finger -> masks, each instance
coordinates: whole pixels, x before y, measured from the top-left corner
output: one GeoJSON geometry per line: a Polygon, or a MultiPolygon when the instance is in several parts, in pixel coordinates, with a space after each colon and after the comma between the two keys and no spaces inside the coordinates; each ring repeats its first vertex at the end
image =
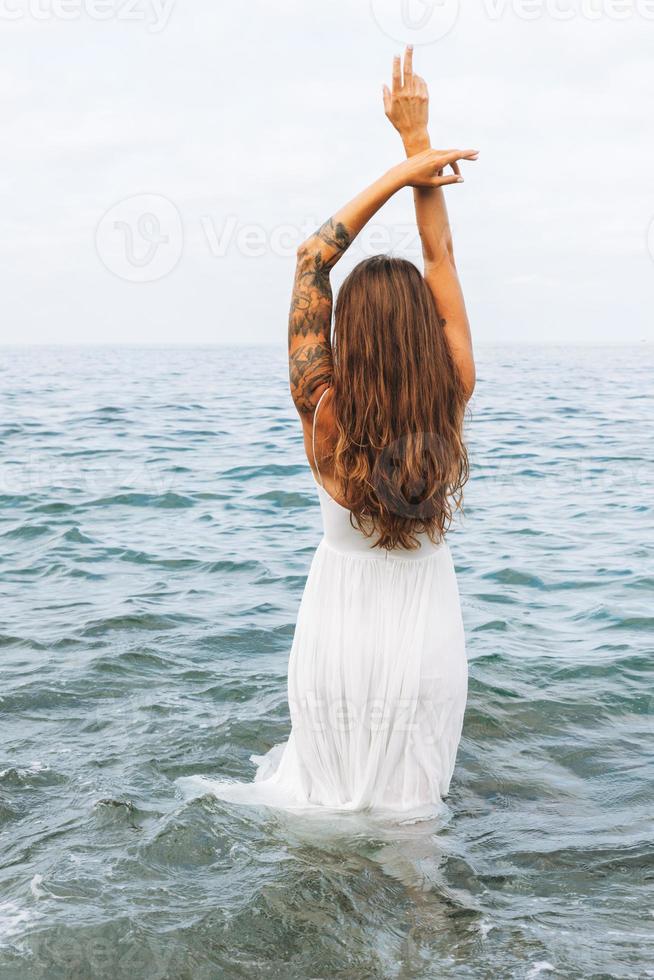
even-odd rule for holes
{"type": "Polygon", "coordinates": [[[428,97],[428,88],[427,84],[423,78],[419,76],[414,74],[413,78],[419,95],[423,95],[428,97]]]}
{"type": "Polygon", "coordinates": [[[480,152],[472,149],[466,150],[456,149],[458,150],[450,150],[444,151],[446,156],[448,157],[448,163],[452,160],[459,160],[464,159],[468,160],[477,158],[480,152]]]}
{"type": "Polygon", "coordinates": [[[459,176],[461,175],[461,171],[458,162],[455,161],[450,165],[454,173],[455,174],[459,176]]]}
{"type": "Polygon", "coordinates": [[[441,156],[441,158],[445,164],[451,164],[459,160],[470,160],[475,161],[478,157],[479,151],[473,150],[447,150],[441,156]]]}
{"type": "Polygon", "coordinates": [[[464,178],[460,176],[454,175],[447,175],[449,176],[438,177],[434,178],[433,186],[437,187],[455,184],[464,182],[464,178]]]}
{"type": "Polygon", "coordinates": [[[410,83],[413,77],[413,47],[409,45],[405,49],[404,66],[404,84],[405,86],[410,83]]]}
{"type": "Polygon", "coordinates": [[[387,116],[391,111],[391,102],[392,98],[390,90],[387,85],[383,84],[383,93],[384,109],[387,116]]]}
{"type": "Polygon", "coordinates": [[[394,57],[393,61],[392,84],[392,89],[393,93],[397,93],[401,88],[401,60],[399,55],[394,57]]]}

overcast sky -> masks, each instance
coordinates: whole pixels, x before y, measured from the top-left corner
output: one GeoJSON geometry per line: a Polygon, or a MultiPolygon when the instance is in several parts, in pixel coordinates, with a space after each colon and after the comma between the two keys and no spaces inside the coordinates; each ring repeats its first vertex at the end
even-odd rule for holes
{"type": "MultiPolygon", "coordinates": [[[[0,0],[2,136],[2,286],[4,343],[43,342],[284,342],[295,247],[303,234],[401,158],[401,143],[382,113],[381,87],[403,39],[416,42],[415,67],[431,85],[433,145],[478,147],[480,163],[467,165],[465,184],[448,190],[456,253],[478,342],[638,342],[652,339],[654,261],[647,244],[654,209],[654,0],[542,0],[445,0],[326,0],[239,0],[0,0]]],[[[369,235],[340,263],[338,279],[364,253],[389,250],[417,258],[410,191],[404,191],[379,214],[369,235]]]]}

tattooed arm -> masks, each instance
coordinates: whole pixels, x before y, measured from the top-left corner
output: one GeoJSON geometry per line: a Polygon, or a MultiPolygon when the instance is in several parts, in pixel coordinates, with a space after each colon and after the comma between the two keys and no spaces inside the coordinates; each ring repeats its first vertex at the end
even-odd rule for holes
{"type": "Polygon", "coordinates": [[[462,158],[461,150],[441,151],[429,149],[413,156],[390,170],[340,210],[299,247],[289,322],[289,367],[291,390],[294,402],[303,420],[310,420],[321,393],[330,385],[332,376],[331,329],[332,295],[329,276],[332,269],[364,226],[399,189],[406,186],[434,188],[458,182],[459,175],[443,176],[444,168],[462,158]]]}
{"type": "MultiPolygon", "coordinates": [[[[422,244],[424,263],[424,276],[434,296],[438,312],[451,353],[468,397],[472,395],[475,385],[475,367],[470,327],[462,290],[455,262],[452,237],[444,193],[439,187],[417,187],[414,191],[416,217],[422,244]]],[[[421,153],[431,146],[427,127],[429,99],[427,86],[423,79],[413,73],[412,48],[406,48],[403,80],[399,56],[394,59],[392,91],[385,87],[384,100],[386,114],[401,135],[408,157],[421,153]]],[[[476,160],[477,154],[471,151],[461,155],[463,159],[476,160]]],[[[460,174],[457,162],[453,164],[454,173],[460,174]]]]}
{"type": "Polygon", "coordinates": [[[332,292],[329,272],[349,246],[354,236],[344,222],[331,218],[298,249],[297,261],[288,330],[290,388],[294,402],[301,415],[312,415],[320,395],[330,385],[332,372],[331,339],[332,292]]]}
{"type": "Polygon", "coordinates": [[[405,164],[401,164],[388,172],[341,209],[299,247],[289,322],[288,342],[289,348],[289,369],[291,392],[295,404],[302,418],[310,418],[323,391],[331,384],[332,370],[331,335],[332,296],[330,272],[361,230],[374,215],[401,187],[405,186],[409,175],[405,164]]]}
{"type": "Polygon", "coordinates": [[[330,385],[332,374],[331,329],[332,298],[330,272],[361,230],[383,205],[403,186],[434,186],[455,182],[457,177],[441,177],[446,156],[430,150],[394,167],[340,210],[299,247],[289,322],[288,342],[290,383],[293,400],[303,420],[310,420],[321,393],[330,385]]]}

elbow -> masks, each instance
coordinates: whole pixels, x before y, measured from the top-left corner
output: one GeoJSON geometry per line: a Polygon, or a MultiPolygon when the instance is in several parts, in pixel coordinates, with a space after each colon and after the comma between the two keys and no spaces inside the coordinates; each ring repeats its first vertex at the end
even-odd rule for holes
{"type": "Polygon", "coordinates": [[[452,243],[443,243],[443,247],[439,252],[434,254],[423,251],[424,269],[424,278],[428,280],[431,275],[436,274],[441,274],[445,271],[456,273],[456,265],[452,243]]]}
{"type": "Polygon", "coordinates": [[[443,237],[442,246],[443,254],[450,260],[453,265],[455,264],[454,253],[454,247],[452,235],[449,227],[443,237]]]}
{"type": "Polygon", "coordinates": [[[469,401],[473,394],[476,386],[476,370],[474,362],[470,362],[461,373],[461,381],[466,402],[469,401]]]}
{"type": "Polygon", "coordinates": [[[319,244],[315,235],[313,235],[301,243],[296,250],[296,255],[298,264],[302,264],[316,255],[319,249],[319,244]]]}

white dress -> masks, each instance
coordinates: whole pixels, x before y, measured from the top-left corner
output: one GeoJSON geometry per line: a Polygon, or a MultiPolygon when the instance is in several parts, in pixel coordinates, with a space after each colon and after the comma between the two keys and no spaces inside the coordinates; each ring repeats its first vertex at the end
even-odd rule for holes
{"type": "Polygon", "coordinates": [[[461,733],[467,694],[467,663],[458,589],[450,551],[445,541],[435,546],[424,534],[418,551],[374,549],[370,540],[350,524],[350,512],[331,497],[320,483],[316,483],[321,507],[324,535],[315,553],[301,602],[288,666],[288,696],[292,727],[288,741],[272,748],[266,755],[251,758],[259,766],[253,783],[193,778],[180,780],[186,790],[216,793],[218,797],[239,803],[268,805],[292,810],[317,808],[344,811],[417,811],[438,804],[448,792],[461,733]]]}

